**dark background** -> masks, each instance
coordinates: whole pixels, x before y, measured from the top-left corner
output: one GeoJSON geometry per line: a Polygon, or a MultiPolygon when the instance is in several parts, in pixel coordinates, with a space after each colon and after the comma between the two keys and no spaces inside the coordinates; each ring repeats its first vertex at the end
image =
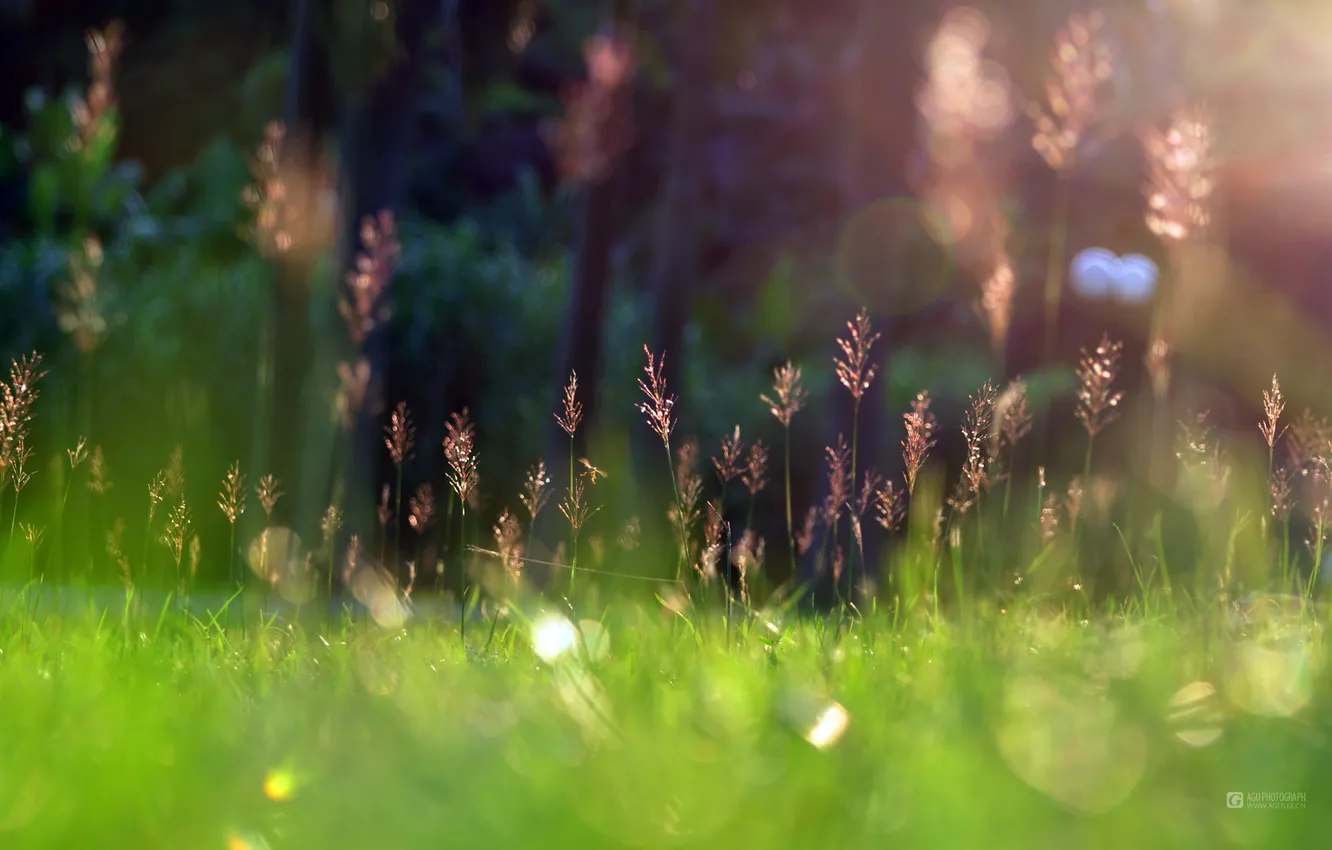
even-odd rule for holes
{"type": "MultiPolygon", "coordinates": [[[[956,424],[967,395],[986,378],[1066,368],[1106,330],[1126,340],[1124,388],[1142,394],[1146,311],[1114,310],[1069,297],[1053,363],[1035,345],[1056,178],[1030,146],[1031,124],[1022,113],[985,151],[1017,221],[1013,251],[1019,282],[1012,339],[1003,363],[991,356],[976,312],[977,276],[923,233],[910,172],[922,139],[914,101],[925,45],[948,4],[934,0],[638,0],[466,0],[395,5],[396,15],[426,23],[398,37],[412,44],[409,76],[385,83],[371,54],[317,26],[302,30],[298,3],[0,1],[0,354],[40,349],[48,361],[39,429],[48,458],[82,434],[105,449],[118,500],[101,503],[74,487],[80,510],[91,512],[92,566],[105,571],[99,537],[117,516],[147,512],[146,483],[180,443],[203,538],[215,548],[226,525],[207,505],[227,463],[240,457],[251,477],[277,470],[287,487],[278,518],[312,534],[332,481],[317,472],[325,445],[305,437],[293,387],[328,396],[333,375],[318,346],[338,335],[332,283],[352,257],[343,243],[308,268],[269,263],[240,238],[249,161],[267,122],[281,118],[344,154],[348,206],[360,214],[388,204],[398,212],[404,254],[393,286],[394,320],[375,348],[383,402],[408,401],[421,426],[415,460],[404,473],[407,493],[427,479],[444,495],[443,421],[468,406],[480,426],[485,518],[515,501],[524,470],[540,455],[557,471],[566,451],[550,417],[569,365],[583,363],[584,387],[595,385],[598,442],[578,448],[615,471],[601,497],[617,505],[658,473],[650,437],[634,408],[644,341],[666,352],[684,433],[700,437],[705,461],[734,423],[776,447],[782,435],[758,400],[777,362],[802,363],[814,402],[796,424],[796,514],[819,495],[821,448],[847,425],[832,370],[833,338],[863,302],[884,334],[882,393],[870,396],[864,452],[885,471],[897,471],[902,411],[920,388],[938,398],[943,456],[957,458],[956,424]],[[64,210],[48,228],[32,216],[34,152],[42,148],[31,92],[53,99],[87,84],[84,29],[123,20],[129,38],[116,81],[121,128],[112,165],[96,176],[91,222],[107,252],[99,290],[111,329],[94,354],[81,356],[57,328],[53,297],[82,233],[64,210]],[[637,27],[638,72],[625,100],[634,140],[605,184],[585,185],[560,172],[540,128],[563,113],[562,97],[583,77],[583,41],[614,18],[637,27]],[[269,320],[277,323],[275,405],[263,407],[257,387],[269,320]],[[301,299],[283,300],[285,282],[307,280],[301,299]],[[880,240],[850,226],[857,218],[893,238],[880,240]],[[531,20],[532,37],[516,47],[517,23],[531,20]],[[578,347],[592,333],[602,340],[600,352],[578,347]],[[300,59],[303,43],[323,59],[300,59]]],[[[1188,4],[1106,3],[1121,69],[1073,181],[1069,249],[1098,245],[1150,255],[1166,270],[1170,258],[1142,224],[1143,165],[1135,129],[1163,122],[1179,103],[1203,99],[1213,108],[1221,153],[1216,195],[1234,298],[1212,347],[1182,354],[1224,427],[1249,430],[1260,389],[1280,370],[1296,405],[1326,410],[1325,392],[1300,374],[1326,360],[1328,220],[1326,110],[1332,66],[1318,46],[1326,15],[1311,3],[1220,3],[1219,19],[1206,27],[1188,4]]],[[[1015,93],[1040,94],[1054,31],[1081,3],[978,3],[994,27],[987,54],[1007,69],[1015,93]]],[[[392,474],[377,439],[384,417],[369,410],[354,430],[350,486],[367,501],[392,474]]],[[[64,482],[55,462],[23,501],[59,500],[64,482]]],[[[363,10],[352,0],[310,2],[311,15],[326,23],[363,10]]],[[[779,486],[765,493],[773,540],[781,537],[779,486]]],[[[1072,405],[1057,376],[1037,402],[1072,405]]],[[[1109,436],[1105,462],[1132,452],[1109,436]]],[[[1084,449],[1068,416],[1072,464],[1084,449]]],[[[371,523],[368,501],[348,522],[371,523]]],[[[609,509],[600,535],[615,537],[609,509]]]]}

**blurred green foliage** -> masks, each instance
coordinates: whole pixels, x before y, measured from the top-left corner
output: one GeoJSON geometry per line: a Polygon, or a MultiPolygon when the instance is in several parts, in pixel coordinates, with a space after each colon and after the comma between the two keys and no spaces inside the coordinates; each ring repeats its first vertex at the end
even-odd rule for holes
{"type": "MultiPolygon", "coordinates": [[[[43,454],[53,457],[82,434],[102,447],[126,494],[124,512],[139,513],[144,488],[175,444],[182,444],[197,486],[211,488],[233,458],[250,456],[263,367],[263,330],[270,308],[274,269],[241,235],[252,214],[243,202],[253,142],[280,102],[288,59],[285,48],[262,50],[227,102],[244,105],[224,117],[213,140],[190,161],[148,180],[134,162],[116,161],[120,118],[113,112],[91,143],[74,150],[70,97],[30,94],[26,126],[0,129],[0,180],[26,173],[28,201],[17,238],[0,244],[0,356],[42,350],[52,373],[44,385],[38,426],[43,454]],[[70,277],[69,261],[88,233],[100,237],[103,259],[96,282],[96,305],[107,324],[94,351],[81,353],[59,329],[60,294],[70,277]]],[[[556,367],[570,290],[570,251],[578,207],[574,188],[547,191],[535,169],[523,168],[508,191],[479,204],[456,184],[437,187],[460,216],[448,224],[410,213],[399,218],[403,254],[394,282],[388,405],[406,399],[423,429],[412,476],[439,481],[442,463],[438,432],[449,415],[467,406],[480,426],[489,492],[499,499],[513,494],[526,468],[540,456],[561,379],[556,367]]],[[[770,389],[772,366],[788,358],[803,366],[806,386],[816,401],[836,392],[832,341],[849,317],[848,301],[832,269],[782,254],[763,284],[700,285],[682,351],[665,353],[685,364],[678,434],[700,439],[705,458],[736,423],[773,446],[781,437],[758,395],[770,389]]],[[[636,407],[654,301],[639,280],[644,263],[631,250],[626,262],[617,256],[611,300],[606,315],[601,410],[605,451],[614,455],[643,423],[636,407]]],[[[462,113],[480,112],[499,122],[528,122],[559,114],[558,99],[518,84],[515,57],[500,49],[501,64],[482,80],[444,80],[422,107],[458,137],[439,141],[429,162],[457,165],[466,135],[477,130],[439,93],[465,89],[462,113]]],[[[984,353],[941,342],[938,351],[906,351],[888,369],[890,416],[894,422],[918,389],[964,398],[989,372],[984,353]]],[[[578,71],[583,38],[596,27],[601,11],[557,3],[527,50],[578,71]]],[[[335,351],[346,334],[336,313],[330,254],[318,275],[312,317],[322,350],[335,351]]],[[[661,88],[669,84],[660,43],[644,38],[639,70],[661,88]]],[[[330,406],[337,377],[320,359],[314,404],[330,406]]],[[[817,402],[796,431],[813,436],[826,413],[817,402]]],[[[377,25],[366,25],[355,52],[377,45],[377,25]]]]}
{"type": "Polygon", "coordinates": [[[208,617],[188,625],[150,599],[136,619],[114,598],[99,602],[108,615],[31,616],[28,599],[8,598],[0,624],[7,655],[0,672],[9,742],[0,757],[8,782],[1,825],[6,847],[433,848],[445,847],[658,848],[1079,848],[1317,848],[1328,823],[1318,799],[1328,779],[1328,678],[1316,672],[1324,651],[1321,621],[1311,610],[1247,623],[1226,605],[1156,617],[1157,595],[1123,618],[1079,622],[1025,597],[980,611],[967,621],[868,614],[845,631],[765,610],[727,628],[715,611],[668,618],[654,602],[585,607],[581,641],[555,611],[514,599],[486,649],[462,647],[454,628],[436,621],[389,629],[344,621],[229,629],[208,617]],[[1228,809],[1228,793],[1299,794],[1295,810],[1228,809]],[[556,643],[561,625],[573,638],[556,643]]]}

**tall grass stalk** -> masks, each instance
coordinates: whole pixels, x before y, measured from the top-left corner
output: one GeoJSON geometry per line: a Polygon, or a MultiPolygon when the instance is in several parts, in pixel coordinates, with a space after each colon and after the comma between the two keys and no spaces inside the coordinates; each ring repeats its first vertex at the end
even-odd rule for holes
{"type": "Polygon", "coordinates": [[[664,375],[665,353],[658,359],[648,347],[644,346],[647,362],[644,371],[647,377],[639,379],[638,384],[648,402],[638,404],[639,411],[645,415],[651,428],[661,440],[665,452],[675,508],[677,530],[679,534],[680,556],[677,562],[676,583],[682,582],[690,556],[690,550],[684,512],[670,440],[675,423],[673,411],[677,398],[669,394],[664,375]]]}
{"type": "Polygon", "coordinates": [[[460,557],[458,575],[458,580],[460,611],[460,642],[465,650],[466,645],[467,601],[466,574],[467,570],[466,559],[467,555],[466,544],[466,521],[467,513],[465,500],[461,500],[460,536],[460,557]]]}
{"type": "MultiPolygon", "coordinates": [[[[579,501],[575,496],[575,436],[583,417],[583,407],[577,397],[578,381],[576,371],[571,371],[568,381],[565,386],[561,408],[554,415],[557,423],[568,437],[568,483],[567,496],[568,504],[576,510],[579,501]]],[[[571,558],[569,582],[569,598],[573,598],[577,569],[577,541],[579,526],[570,515],[571,533],[571,558]]],[[[534,504],[539,501],[540,491],[533,495],[534,504]]],[[[533,522],[535,522],[535,511],[533,511],[533,522]]]]}
{"type": "Polygon", "coordinates": [[[446,425],[446,436],[444,441],[445,455],[450,469],[449,480],[459,504],[461,513],[459,534],[460,544],[458,581],[460,612],[460,641],[465,648],[465,630],[467,615],[467,568],[466,531],[467,503],[478,484],[478,459],[475,443],[475,427],[469,418],[469,411],[465,408],[459,413],[455,413],[446,425]]]}
{"type": "Polygon", "coordinates": [[[788,361],[774,370],[773,381],[773,397],[761,393],[760,398],[783,427],[783,462],[785,515],[792,582],[798,576],[797,553],[793,522],[791,470],[791,423],[794,416],[805,404],[806,394],[802,385],[800,368],[788,361]]]}
{"type": "MultiPolygon", "coordinates": [[[[856,539],[856,544],[851,550],[858,556],[852,561],[848,555],[847,578],[847,605],[855,606],[855,589],[857,585],[855,578],[856,565],[860,566],[863,580],[863,547],[860,540],[856,539]]],[[[854,500],[857,477],[859,414],[861,399],[857,397],[854,403],[851,452],[850,482],[852,496],[854,500]]],[[[856,517],[850,517],[851,531],[853,538],[860,538],[855,532],[856,517]]]]}
{"type": "MultiPolygon", "coordinates": [[[[842,353],[842,358],[834,358],[838,379],[853,398],[853,413],[849,489],[853,499],[857,482],[859,415],[863,396],[876,377],[878,366],[870,363],[870,351],[881,335],[873,332],[867,310],[861,307],[854,320],[847,323],[849,333],[847,338],[838,338],[836,342],[842,353]]],[[[848,555],[846,599],[849,605],[854,603],[856,559],[848,555]]],[[[837,540],[837,519],[835,515],[833,537],[837,540]]],[[[860,547],[851,547],[853,554],[860,547]]]]}

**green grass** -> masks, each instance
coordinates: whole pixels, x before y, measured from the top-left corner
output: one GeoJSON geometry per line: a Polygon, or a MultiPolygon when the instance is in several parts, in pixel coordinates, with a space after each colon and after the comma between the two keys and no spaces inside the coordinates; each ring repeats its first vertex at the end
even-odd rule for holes
{"type": "MultiPolygon", "coordinates": [[[[417,599],[442,587],[487,598],[476,618],[387,617],[404,610],[398,542],[403,538],[402,446],[392,520],[352,549],[268,525],[279,486],[262,467],[244,471],[265,487],[263,532],[236,463],[223,549],[210,492],[229,463],[201,414],[175,416],[208,437],[187,499],[183,448],[150,485],[130,473],[109,497],[100,446],[116,435],[93,425],[90,386],[132,411],[133,439],[164,447],[170,431],[141,401],[159,390],[133,361],[134,397],[92,381],[87,351],[50,432],[28,431],[41,373],[37,359],[18,362],[0,392],[0,576],[30,581],[23,593],[0,592],[0,848],[764,848],[1312,848],[1332,845],[1332,728],[1320,584],[1332,479],[1332,427],[1305,417],[1282,444],[1280,388],[1264,395],[1266,466],[1239,441],[1236,465],[1207,434],[1184,440],[1175,495],[1203,529],[1197,552],[1179,544],[1144,490],[1093,463],[1092,442],[1119,410],[1118,345],[1107,339],[1076,373],[1087,442],[1057,447],[1082,466],[1076,483],[1054,466],[1035,489],[1014,461],[1032,418],[1015,387],[977,391],[962,420],[967,451],[962,484],[946,494],[934,460],[915,478],[937,435],[916,382],[944,390],[964,379],[954,352],[938,382],[895,350],[893,411],[918,398],[908,429],[908,491],[861,487],[859,401],[882,356],[866,315],[851,326],[834,374],[856,401],[847,453],[831,452],[838,493],[818,555],[822,574],[847,564],[845,607],[824,617],[725,605],[701,565],[722,548],[719,523],[708,546],[707,451],[674,430],[679,411],[648,351],[643,411],[664,445],[673,498],[624,498],[640,471],[612,460],[625,435],[589,444],[596,473],[569,457],[507,457],[527,442],[509,438],[550,414],[523,400],[512,417],[492,407],[478,447],[450,433],[448,488],[436,476],[438,575],[422,562],[417,599]],[[491,516],[456,508],[478,484],[478,450],[486,488],[506,489],[503,463],[569,465],[568,490],[545,495],[569,521],[569,603],[520,591],[513,539],[501,570],[468,547],[490,545],[491,516]],[[881,562],[878,588],[851,589],[867,569],[853,515],[878,534],[857,495],[873,493],[888,528],[906,517],[906,536],[881,562]],[[645,510],[666,514],[675,518],[632,555],[602,554],[645,510]],[[614,595],[620,577],[657,581],[674,567],[694,598],[614,595]],[[204,614],[209,577],[234,580],[247,564],[252,590],[215,615],[204,614]],[[343,566],[354,594],[372,607],[321,620],[343,566]],[[1229,807],[1231,793],[1300,795],[1304,808],[1229,807]],[[1294,506],[1315,528],[1306,571],[1286,518],[1294,506]],[[76,599],[112,575],[128,588],[81,607],[76,599]],[[195,597],[188,608],[139,596],[167,586],[195,597]],[[91,441],[64,459],[55,441],[77,433],[91,441]]],[[[493,400],[519,400],[515,383],[553,344],[553,323],[530,335],[560,291],[506,255],[497,266],[471,230],[416,257],[393,286],[403,311],[462,328],[500,315],[503,333],[483,333],[493,400]]],[[[78,253],[94,209],[88,187],[105,183],[121,121],[113,109],[89,117],[96,144],[68,145],[78,127],[54,100],[35,120],[36,229],[54,246],[57,208],[73,206],[75,229],[58,237],[78,253]]],[[[783,447],[768,470],[792,536],[790,420],[805,398],[778,376],[777,431],[748,389],[743,395],[768,428],[745,433],[783,447]]],[[[1145,459],[1175,412],[1164,399],[1112,428],[1145,459]]],[[[160,309],[138,309],[136,338],[168,338],[159,362],[212,350],[197,339],[169,335],[160,309]]],[[[59,307],[63,326],[90,318],[113,352],[127,337],[93,297],[59,307]]],[[[389,287],[398,231],[383,225],[363,247],[377,288],[389,287]]],[[[1048,337],[1055,329],[1068,210],[1059,209],[1047,269],[1048,337]]],[[[716,419],[742,395],[722,384],[693,395],[690,416],[716,419]]],[[[362,310],[324,343],[353,361],[373,311],[362,310]]],[[[760,307],[757,337],[791,339],[794,318],[760,307]]],[[[129,229],[108,247],[110,294],[125,257],[142,249],[129,229]]],[[[277,170],[256,168],[253,191],[270,203],[287,195],[277,170]]],[[[790,586],[770,587],[754,550],[750,599],[784,598],[790,586]]],[[[1195,200],[1207,174],[1153,174],[1203,182],[1153,187],[1195,200]]],[[[226,291],[227,308],[261,309],[267,278],[248,301],[226,291]]],[[[1032,375],[1033,409],[1061,388],[1032,375]]],[[[1037,147],[1062,174],[1056,142],[1042,129],[1037,147]]],[[[254,387],[261,414],[273,390],[264,365],[254,387]]],[[[702,376],[713,370],[704,358],[685,359],[702,376]]],[[[421,558],[431,522],[412,539],[421,558]]],[[[571,391],[564,416],[578,430],[571,391]]],[[[324,422],[321,395],[309,422],[324,422]]],[[[147,279],[194,279],[195,271],[147,279]]]]}
{"type": "Polygon", "coordinates": [[[1329,834],[1329,695],[1320,624],[1300,603],[1269,596],[1250,605],[1247,625],[1221,605],[1168,617],[1078,622],[1034,602],[974,612],[964,626],[931,617],[868,616],[838,631],[837,618],[775,621],[755,612],[727,636],[720,614],[682,616],[627,601],[609,605],[599,630],[586,624],[585,643],[546,661],[535,652],[550,611],[512,609],[485,650],[485,629],[475,627],[465,655],[453,624],[418,620],[396,631],[363,622],[236,628],[145,613],[128,621],[114,611],[42,618],[12,604],[0,625],[0,847],[244,848],[635,847],[1315,847],[1329,834]],[[1276,811],[1226,808],[1229,792],[1303,792],[1308,809],[1276,811]],[[1170,705],[1182,688],[1198,681],[1215,686],[1215,694],[1184,710],[1170,705]],[[821,719],[826,729],[839,704],[850,720],[839,741],[811,743],[821,719]]]}

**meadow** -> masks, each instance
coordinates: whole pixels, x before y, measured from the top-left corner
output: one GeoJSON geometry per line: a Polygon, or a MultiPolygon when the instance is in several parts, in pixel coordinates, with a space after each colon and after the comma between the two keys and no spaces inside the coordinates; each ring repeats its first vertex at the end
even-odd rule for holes
{"type": "MultiPolygon", "coordinates": [[[[1138,382],[1115,328],[1087,341],[1058,389],[1004,367],[1027,266],[1001,226],[950,245],[974,272],[987,375],[945,406],[932,386],[910,386],[886,473],[865,467],[867,405],[898,404],[909,358],[865,307],[807,362],[787,353],[753,385],[706,376],[682,398],[667,380],[666,357],[616,326],[599,422],[583,417],[591,376],[569,373],[552,411],[533,367],[551,356],[558,275],[509,251],[489,258],[472,228],[446,234],[388,210],[364,219],[344,286],[315,291],[311,359],[300,481],[280,479],[272,445],[235,450],[274,419],[273,363],[281,341],[265,300],[304,225],[274,123],[248,168],[217,167],[218,214],[169,229],[146,213],[103,243],[91,233],[106,190],[118,127],[111,79],[121,31],[90,33],[92,87],[68,104],[34,98],[36,232],[0,269],[68,266],[53,303],[55,355],[20,346],[0,393],[0,848],[435,848],[1324,847],[1332,834],[1332,683],[1324,650],[1332,511],[1332,426],[1311,408],[1293,414],[1279,375],[1250,403],[1261,417],[1216,429],[1203,411],[1181,409],[1200,381],[1189,367],[1191,323],[1213,181],[1206,116],[1184,109],[1142,142],[1152,166],[1142,223],[1174,262],[1161,273],[1142,255],[1072,253],[1063,218],[1038,243],[1046,286],[1035,312],[1051,353],[1062,296],[1153,304],[1138,382]],[[372,383],[368,340],[392,327],[438,358],[410,300],[424,292],[447,334],[482,338],[498,414],[372,383]],[[172,367],[229,396],[162,388],[172,367]],[[652,450],[647,472],[621,426],[628,417],[652,450]],[[797,458],[813,456],[817,487],[793,484],[797,458]],[[371,422],[371,449],[354,441],[371,422]]],[[[1025,140],[1058,177],[1060,197],[1108,71],[1097,16],[1075,17],[1058,34],[1047,106],[1025,140]]],[[[959,94],[995,93],[995,79],[960,80],[945,66],[920,97],[939,194],[967,190],[965,158],[997,128],[954,120],[959,94]]],[[[989,24],[967,9],[944,16],[934,55],[977,71],[989,24]]],[[[607,35],[589,41],[588,64],[609,64],[614,89],[628,80],[630,49],[607,35]]],[[[153,203],[166,212],[205,182],[178,175],[153,203]]],[[[1316,379],[1290,374],[1302,405],[1316,379]]]]}
{"type": "Polygon", "coordinates": [[[640,604],[612,605],[579,629],[558,606],[512,610],[489,645],[460,646],[455,625],[430,621],[391,631],[366,623],[228,628],[213,621],[141,627],[91,615],[42,620],[11,611],[3,622],[3,821],[6,847],[715,847],[1318,847],[1330,826],[1321,799],[1329,777],[1321,623],[1299,605],[1266,596],[1234,609],[1215,604],[1187,612],[1080,621],[1026,602],[978,610],[968,620],[871,615],[840,631],[834,621],[763,614],[727,625],[714,613],[687,621],[640,604]],[[1227,807],[1232,792],[1285,794],[1268,809],[1227,807]]]}
{"type": "MultiPolygon", "coordinates": [[[[578,563],[577,533],[595,506],[587,488],[603,472],[589,463],[559,500],[575,558],[548,563],[523,554],[524,525],[506,512],[485,545],[468,544],[457,595],[426,595],[359,550],[355,536],[340,557],[304,548],[288,528],[266,526],[245,552],[253,579],[230,596],[194,582],[180,559],[194,545],[185,490],[159,524],[166,582],[135,587],[135,557],[120,553],[124,587],[94,597],[86,584],[48,584],[40,570],[2,599],[0,683],[5,731],[0,759],[4,847],[481,847],[984,846],[1317,847],[1330,824],[1319,798],[1329,770],[1323,598],[1315,570],[1300,569],[1270,524],[1218,523],[1203,532],[1230,541],[1225,565],[1174,580],[1149,528],[1137,546],[1115,525],[1138,586],[1123,596],[1092,596],[1075,541],[1100,519],[1074,492],[1043,500],[1039,517],[1019,521],[978,477],[960,474],[947,501],[929,460],[936,423],[923,395],[906,415],[904,495],[871,473],[857,495],[847,487],[849,449],[827,449],[833,498],[823,519],[850,523],[843,540],[862,540],[861,516],[888,530],[918,516],[884,565],[890,596],[842,566],[833,534],[822,537],[838,603],[829,610],[801,604],[806,585],[756,591],[764,549],[747,537],[734,541],[714,502],[698,505],[702,482],[689,449],[672,455],[673,401],[649,353],[639,409],[675,461],[671,537],[578,563]],[[1030,552],[1018,570],[999,570],[989,552],[1030,552]],[[1272,567],[1256,574],[1235,565],[1256,550],[1270,553],[1272,567]],[[538,588],[527,573],[555,566],[538,588]],[[335,580],[351,594],[325,595],[335,580]],[[642,577],[641,591],[615,580],[642,577]]],[[[969,468],[996,474],[1005,418],[987,388],[967,416],[969,468]]],[[[1085,426],[1114,410],[1112,345],[1085,357],[1079,415],[1085,426]]],[[[863,315],[849,325],[838,366],[847,387],[863,386],[873,336],[863,315]]],[[[6,433],[23,447],[29,418],[14,402],[38,382],[27,357],[4,386],[6,433]]],[[[478,468],[469,429],[450,429],[451,483],[461,506],[478,468]]],[[[805,400],[796,367],[781,367],[764,401],[787,425],[805,400]]],[[[238,516],[252,497],[236,464],[220,484],[216,509],[238,516]]],[[[1283,448],[1282,392],[1274,380],[1261,433],[1283,448]]],[[[409,454],[407,413],[401,408],[385,427],[385,450],[409,454]]],[[[556,418],[572,432],[581,424],[574,381],[556,418]]],[[[713,461],[720,481],[743,451],[736,433],[713,461]]],[[[36,563],[40,537],[28,523],[10,541],[36,563]]],[[[523,500],[532,524],[554,494],[529,487],[523,500]]],[[[265,476],[254,493],[262,508],[281,486],[265,476]]],[[[1326,482],[1327,464],[1315,457],[1313,480],[1326,482]]]]}

